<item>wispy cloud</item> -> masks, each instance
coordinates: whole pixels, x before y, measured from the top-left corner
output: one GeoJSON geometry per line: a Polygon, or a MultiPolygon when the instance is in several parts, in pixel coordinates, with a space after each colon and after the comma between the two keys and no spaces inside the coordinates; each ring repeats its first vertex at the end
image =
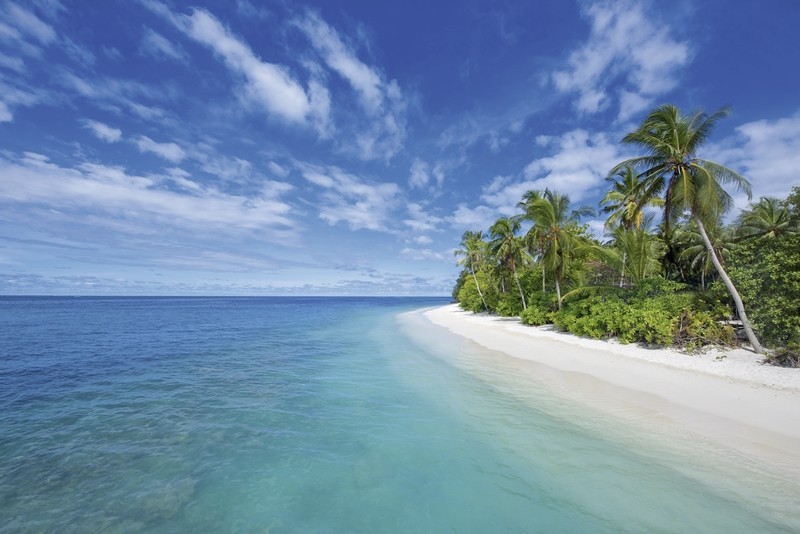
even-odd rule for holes
{"type": "Polygon", "coordinates": [[[362,159],[390,159],[402,148],[406,135],[406,104],[400,88],[395,80],[389,80],[376,68],[368,65],[358,58],[354,48],[346,44],[338,32],[328,24],[315,12],[309,11],[294,23],[304,33],[327,66],[345,80],[357,94],[359,103],[370,119],[368,123],[370,127],[360,132],[356,138],[358,154],[362,159]]]}
{"type": "Polygon", "coordinates": [[[186,157],[186,153],[180,146],[173,142],[165,143],[159,143],[144,135],[140,135],[133,140],[134,143],[141,152],[146,152],[154,154],[167,160],[173,163],[178,163],[186,157]]]}
{"type": "Polygon", "coordinates": [[[8,2],[5,7],[6,20],[23,33],[31,37],[43,45],[49,44],[56,40],[57,36],[55,30],[48,24],[37,17],[36,15],[14,3],[8,2]]]}
{"type": "Polygon", "coordinates": [[[122,132],[119,128],[114,128],[108,125],[98,121],[87,119],[82,121],[83,126],[88,129],[99,139],[106,142],[113,143],[119,141],[122,136],[122,132]]]}
{"type": "Polygon", "coordinates": [[[140,47],[141,52],[157,59],[172,60],[180,62],[186,62],[188,58],[186,53],[179,44],[172,42],[154,30],[146,28],[143,36],[140,47]]]}
{"type": "Polygon", "coordinates": [[[655,97],[672,89],[678,82],[678,70],[689,61],[690,55],[688,43],[674,39],[674,32],[669,26],[651,21],[642,4],[628,0],[624,1],[604,1],[587,4],[582,12],[591,24],[590,35],[585,44],[571,53],[568,59],[569,68],[552,73],[552,80],[557,89],[565,93],[578,93],[578,98],[574,105],[580,112],[595,113],[609,107],[614,96],[610,93],[610,87],[617,82],[622,84],[617,96],[619,108],[618,119],[625,120],[650,105],[655,97]]]}
{"type": "Polygon", "coordinates": [[[320,218],[332,226],[343,221],[353,230],[365,229],[377,231],[390,231],[389,221],[391,213],[397,202],[400,189],[395,183],[371,183],[334,166],[322,167],[298,162],[297,166],[304,178],[321,189],[321,200],[318,206],[320,218]]]}
{"type": "Polygon", "coordinates": [[[329,133],[329,114],[330,98],[326,88],[314,80],[310,81],[308,91],[294,78],[287,67],[279,64],[262,61],[245,42],[237,37],[221,24],[213,15],[202,9],[195,9],[191,15],[181,18],[179,27],[192,38],[212,49],[216,55],[222,58],[229,69],[244,79],[243,94],[244,99],[257,105],[269,114],[292,123],[304,124],[311,123],[323,136],[329,133]]]}
{"type": "Polygon", "coordinates": [[[0,175],[5,177],[0,183],[0,203],[33,227],[48,224],[62,225],[64,217],[76,224],[80,221],[107,232],[119,232],[139,235],[158,234],[167,230],[201,232],[209,240],[231,235],[249,233],[270,241],[284,241],[295,235],[290,217],[291,207],[280,199],[292,189],[292,185],[266,180],[257,194],[248,196],[229,194],[193,181],[184,173],[169,172],[164,175],[131,175],[124,168],[85,162],[73,167],[63,167],[50,162],[47,157],[32,153],[12,158],[0,157],[0,175]],[[169,187],[177,178],[193,185],[178,191],[169,187]]]}

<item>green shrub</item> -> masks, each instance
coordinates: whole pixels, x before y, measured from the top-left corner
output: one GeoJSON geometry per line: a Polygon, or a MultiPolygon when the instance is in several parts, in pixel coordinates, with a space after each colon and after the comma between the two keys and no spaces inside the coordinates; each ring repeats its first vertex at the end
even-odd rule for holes
{"type": "Polygon", "coordinates": [[[517,292],[507,292],[502,294],[498,300],[495,312],[501,316],[508,317],[519,316],[523,309],[521,297],[517,292]]]}
{"type": "Polygon", "coordinates": [[[709,345],[724,346],[734,345],[735,333],[730,325],[720,323],[708,312],[692,310],[687,308],[682,311],[676,322],[673,337],[673,343],[680,348],[688,352],[695,352],[709,345]]]}
{"type": "Polygon", "coordinates": [[[532,305],[522,312],[520,316],[523,323],[529,325],[538,326],[551,323],[550,315],[550,311],[535,305],[532,305]]]}

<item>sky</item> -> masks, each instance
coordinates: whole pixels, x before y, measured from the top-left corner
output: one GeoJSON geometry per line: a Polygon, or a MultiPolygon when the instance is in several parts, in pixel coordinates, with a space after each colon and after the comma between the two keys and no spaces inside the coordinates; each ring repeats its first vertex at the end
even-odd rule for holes
{"type": "MultiPolygon", "coordinates": [[[[513,215],[524,191],[549,187],[569,196],[575,205],[596,205],[607,189],[606,174],[615,164],[638,153],[619,142],[655,106],[670,102],[686,112],[731,107],[700,155],[738,171],[751,182],[754,197],[786,195],[800,180],[800,31],[800,3],[795,0],[743,1],[428,1],[380,2],[361,0],[318,2],[234,0],[0,1],[0,294],[61,295],[449,295],[459,270],[454,254],[464,230],[486,230],[497,217],[513,215]]],[[[603,220],[591,217],[584,221],[601,236],[603,220]]],[[[731,190],[738,209],[747,207],[747,197],[731,190]]]]}

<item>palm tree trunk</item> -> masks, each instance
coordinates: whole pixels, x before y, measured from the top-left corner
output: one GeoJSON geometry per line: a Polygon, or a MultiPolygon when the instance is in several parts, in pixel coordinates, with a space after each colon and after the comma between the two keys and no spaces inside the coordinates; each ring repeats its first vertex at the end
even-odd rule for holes
{"type": "Polygon", "coordinates": [[[524,295],[515,266],[512,263],[512,267],[515,280],[522,300],[523,310],[527,309],[526,308],[526,301],[524,295]]]}
{"type": "Polygon", "coordinates": [[[623,252],[622,265],[620,276],[619,288],[623,288],[624,278],[625,266],[627,258],[627,251],[623,252]]]}
{"type": "Polygon", "coordinates": [[[562,301],[560,287],[558,277],[555,277],[555,286],[557,295],[557,299],[558,309],[561,310],[562,306],[562,301]]]}
{"type": "Polygon", "coordinates": [[[747,317],[742,300],[738,292],[722,266],[715,252],[702,222],[696,214],[694,218],[714,266],[730,293],[736,306],[737,313],[742,322],[746,334],[752,346],[755,353],[760,354],[763,350],[761,345],[753,330],[751,325],[747,317]]]}
{"type": "Polygon", "coordinates": [[[473,264],[470,261],[470,270],[474,280],[478,292],[484,307],[486,312],[488,312],[488,307],[482,293],[477,277],[476,277],[473,264]]]}
{"type": "Polygon", "coordinates": [[[545,294],[546,292],[546,273],[545,268],[543,262],[540,263],[542,270],[542,293],[545,294]]]}

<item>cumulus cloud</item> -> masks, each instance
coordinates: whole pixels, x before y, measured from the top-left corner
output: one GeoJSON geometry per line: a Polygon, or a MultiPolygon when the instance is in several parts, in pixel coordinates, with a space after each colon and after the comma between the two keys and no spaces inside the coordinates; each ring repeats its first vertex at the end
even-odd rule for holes
{"type": "Polygon", "coordinates": [[[434,190],[442,187],[445,177],[443,164],[439,163],[432,166],[419,158],[415,158],[410,168],[409,184],[412,189],[420,189],[424,188],[430,184],[434,190]]]}
{"type": "MultiPolygon", "coordinates": [[[[759,120],[743,124],[737,127],[734,135],[709,148],[702,156],[718,162],[739,172],[749,180],[755,197],[768,196],[784,197],[799,183],[798,174],[800,167],[800,111],[791,116],[773,120],[759,120]]],[[[737,208],[744,208],[748,205],[746,197],[729,189],[735,200],[737,208]]]]}
{"type": "Polygon", "coordinates": [[[540,189],[551,188],[568,195],[574,200],[581,200],[589,197],[604,183],[604,179],[610,169],[622,160],[620,145],[604,133],[591,133],[582,129],[577,129],[558,136],[539,136],[536,143],[554,152],[551,155],[535,159],[525,167],[523,174],[531,189],[540,189]]]}
{"type": "Polygon", "coordinates": [[[444,220],[440,217],[435,216],[428,212],[422,204],[412,202],[407,205],[407,209],[408,217],[403,220],[403,224],[417,234],[433,231],[437,231],[444,220]]]}
{"type": "Polygon", "coordinates": [[[678,80],[677,71],[690,60],[689,43],[674,39],[672,30],[668,26],[651,21],[641,4],[629,0],[621,2],[603,1],[586,5],[582,12],[591,24],[590,35],[586,43],[571,53],[568,59],[568,68],[554,72],[551,79],[557,89],[565,93],[577,93],[576,107],[580,112],[595,113],[608,107],[611,103],[610,86],[617,83],[622,84],[618,97],[618,120],[625,120],[650,105],[655,97],[673,88],[678,80]]]}
{"type": "Polygon", "coordinates": [[[186,153],[180,146],[173,142],[165,143],[159,143],[144,135],[140,135],[133,141],[139,150],[144,153],[149,152],[165,159],[173,163],[178,163],[186,157],[186,153]]]}
{"type": "Polygon", "coordinates": [[[304,178],[321,189],[319,208],[319,217],[332,226],[343,221],[353,230],[365,229],[377,231],[390,231],[389,222],[391,213],[397,202],[397,197],[400,191],[399,187],[393,183],[370,183],[335,166],[323,167],[301,163],[297,165],[304,178]]]}
{"type": "Polygon", "coordinates": [[[546,155],[534,159],[518,174],[496,176],[483,187],[480,198],[482,204],[475,207],[460,204],[449,219],[454,227],[460,229],[472,229],[487,228],[499,216],[509,216],[519,213],[517,204],[528,190],[543,190],[549,188],[569,196],[572,202],[581,202],[594,196],[605,184],[604,179],[610,169],[625,158],[618,144],[611,141],[606,134],[577,129],[558,136],[538,136],[536,141],[546,155]]]}
{"type": "Polygon", "coordinates": [[[269,114],[292,123],[304,124],[309,122],[316,126],[320,134],[329,135],[329,125],[330,97],[326,88],[318,82],[311,80],[308,91],[292,76],[288,68],[282,65],[261,60],[246,43],[234,35],[212,15],[203,9],[195,9],[191,15],[182,18],[179,27],[192,38],[212,49],[216,55],[222,58],[229,69],[244,79],[243,97],[248,101],[257,104],[269,114]]]}
{"type": "Polygon", "coordinates": [[[119,141],[122,136],[122,132],[120,129],[114,128],[108,125],[98,121],[86,119],[87,120],[82,121],[84,127],[88,129],[99,139],[106,142],[113,143],[119,141]]]}

